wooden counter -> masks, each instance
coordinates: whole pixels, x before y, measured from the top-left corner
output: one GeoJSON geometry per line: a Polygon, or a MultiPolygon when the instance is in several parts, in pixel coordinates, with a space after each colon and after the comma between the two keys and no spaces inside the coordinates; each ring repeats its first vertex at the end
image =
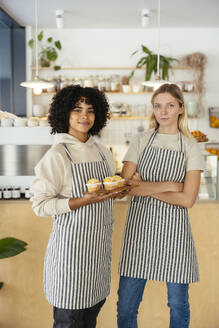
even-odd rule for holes
{"type": "MultiPolygon", "coordinates": [[[[11,236],[24,240],[28,243],[28,250],[16,257],[0,260],[0,280],[4,282],[3,288],[0,292],[0,328],[47,328],[52,327],[52,308],[45,299],[43,291],[43,264],[45,251],[52,223],[51,219],[35,216],[28,201],[0,201],[0,238],[11,236]]],[[[190,211],[191,223],[197,250],[200,269],[201,282],[190,286],[191,321],[191,328],[219,328],[219,313],[218,309],[219,291],[218,275],[219,269],[219,203],[197,203],[190,211]]],[[[116,307],[118,282],[119,278],[117,272],[123,232],[127,207],[127,203],[115,203],[115,222],[113,238],[112,283],[111,293],[99,316],[97,328],[116,328],[116,307]]],[[[149,281],[146,287],[142,304],[140,308],[139,321],[139,328],[167,328],[169,323],[169,310],[167,306],[166,287],[165,283],[153,282],[149,281]]]]}

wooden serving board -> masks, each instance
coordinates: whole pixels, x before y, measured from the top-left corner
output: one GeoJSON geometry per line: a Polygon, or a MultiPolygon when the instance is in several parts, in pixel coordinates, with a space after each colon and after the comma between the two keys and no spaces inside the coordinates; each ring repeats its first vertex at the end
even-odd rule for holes
{"type": "Polygon", "coordinates": [[[113,192],[114,193],[118,193],[124,191],[128,191],[136,187],[137,185],[132,186],[126,185],[125,186],[119,187],[111,190],[101,189],[97,191],[93,192],[83,192],[83,194],[93,194],[91,193],[100,194],[105,194],[113,192]]]}

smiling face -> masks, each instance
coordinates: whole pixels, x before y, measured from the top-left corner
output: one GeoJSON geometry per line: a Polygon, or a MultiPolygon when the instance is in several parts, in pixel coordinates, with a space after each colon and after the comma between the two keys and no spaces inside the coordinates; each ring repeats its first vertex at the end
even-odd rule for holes
{"type": "Polygon", "coordinates": [[[95,112],[93,106],[90,104],[86,104],[85,100],[81,98],[75,105],[69,116],[69,129],[68,133],[83,142],[85,142],[88,138],[88,134],[89,130],[93,127],[95,119],[95,112]]]}
{"type": "Polygon", "coordinates": [[[184,109],[184,105],[179,106],[181,105],[180,104],[176,98],[174,97],[169,93],[165,92],[166,93],[161,93],[157,95],[154,99],[153,105],[153,109],[154,115],[159,126],[158,128],[158,132],[161,133],[176,134],[178,131],[178,121],[179,115],[183,113],[184,109]]]}

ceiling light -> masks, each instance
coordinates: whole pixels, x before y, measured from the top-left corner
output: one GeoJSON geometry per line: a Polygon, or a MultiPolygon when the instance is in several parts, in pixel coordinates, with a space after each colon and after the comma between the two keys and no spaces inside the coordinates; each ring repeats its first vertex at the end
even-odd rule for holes
{"type": "Polygon", "coordinates": [[[146,81],[143,82],[142,85],[150,87],[152,87],[155,89],[159,88],[162,84],[168,83],[172,83],[171,82],[164,80],[161,79],[160,72],[160,0],[158,0],[158,13],[157,20],[158,38],[158,42],[157,59],[157,75],[156,75],[154,80],[146,81]]]}
{"type": "Polygon", "coordinates": [[[63,17],[64,11],[60,9],[56,10],[56,24],[57,28],[61,28],[59,29],[63,28],[63,17]]]}
{"type": "Polygon", "coordinates": [[[35,76],[33,80],[31,81],[26,81],[19,84],[24,87],[29,88],[35,89],[35,91],[39,93],[40,89],[47,88],[52,86],[52,84],[43,80],[40,79],[38,75],[38,24],[37,5],[37,0],[35,0],[35,55],[36,67],[35,76]]]}
{"type": "Polygon", "coordinates": [[[141,26],[143,27],[147,27],[149,22],[150,16],[150,10],[148,9],[142,9],[141,12],[141,26]]]}

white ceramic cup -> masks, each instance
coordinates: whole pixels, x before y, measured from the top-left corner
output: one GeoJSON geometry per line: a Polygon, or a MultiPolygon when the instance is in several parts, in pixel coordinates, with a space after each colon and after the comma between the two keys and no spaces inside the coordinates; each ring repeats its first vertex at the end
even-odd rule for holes
{"type": "Polygon", "coordinates": [[[1,126],[4,127],[11,127],[12,125],[12,119],[8,118],[5,118],[1,119],[1,126]]]}
{"type": "Polygon", "coordinates": [[[14,126],[17,127],[25,127],[26,125],[26,119],[22,118],[15,118],[14,121],[14,126]]]}
{"type": "Polygon", "coordinates": [[[140,93],[142,90],[142,85],[140,84],[133,84],[132,87],[133,92],[136,93],[140,93]]]}
{"type": "Polygon", "coordinates": [[[39,125],[37,120],[33,120],[29,119],[27,123],[28,127],[37,127],[39,125]]]}
{"type": "Polygon", "coordinates": [[[42,105],[34,104],[33,107],[33,116],[40,117],[44,116],[45,115],[45,111],[43,106],[42,105]]]}
{"type": "Polygon", "coordinates": [[[131,85],[122,85],[122,91],[125,93],[130,93],[131,91],[131,85]]]}

